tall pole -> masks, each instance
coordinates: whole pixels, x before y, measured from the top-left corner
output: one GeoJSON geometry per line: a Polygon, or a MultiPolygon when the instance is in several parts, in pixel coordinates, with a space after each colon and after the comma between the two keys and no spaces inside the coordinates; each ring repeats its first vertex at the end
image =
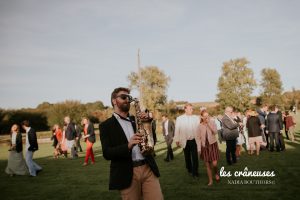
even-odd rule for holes
{"type": "Polygon", "coordinates": [[[142,94],[143,92],[142,89],[142,78],[141,69],[140,54],[140,49],[138,49],[138,85],[139,95],[140,105],[143,110],[144,106],[143,108],[142,94]]]}

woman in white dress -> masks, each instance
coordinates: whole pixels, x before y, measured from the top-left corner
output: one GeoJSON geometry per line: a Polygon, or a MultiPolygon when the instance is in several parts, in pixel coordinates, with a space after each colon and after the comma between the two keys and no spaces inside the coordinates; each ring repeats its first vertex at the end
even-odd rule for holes
{"type": "MultiPolygon", "coordinates": [[[[238,127],[239,133],[239,135],[237,139],[236,148],[236,156],[238,160],[241,154],[242,146],[245,142],[245,140],[243,134],[243,127],[241,126],[238,127]]],[[[241,113],[237,112],[235,112],[235,116],[234,120],[238,123],[242,122],[243,116],[242,118],[241,113]]]]}
{"type": "Polygon", "coordinates": [[[248,153],[249,155],[250,153],[250,148],[249,141],[248,130],[246,126],[247,125],[247,121],[250,116],[251,115],[249,115],[251,111],[249,110],[247,110],[243,119],[243,133],[245,140],[245,149],[248,153]]]}
{"type": "Polygon", "coordinates": [[[28,174],[28,170],[25,162],[22,150],[23,150],[22,143],[22,136],[20,132],[19,131],[19,126],[16,124],[14,124],[11,129],[11,143],[9,151],[8,162],[7,166],[5,170],[6,173],[12,176],[15,175],[26,175],[28,174]]]}

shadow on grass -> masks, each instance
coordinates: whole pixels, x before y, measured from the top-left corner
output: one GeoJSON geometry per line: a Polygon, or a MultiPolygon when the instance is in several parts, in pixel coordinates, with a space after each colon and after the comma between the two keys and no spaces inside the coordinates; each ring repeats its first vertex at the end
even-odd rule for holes
{"type": "MultiPolygon", "coordinates": [[[[89,199],[119,199],[119,195],[118,192],[112,192],[108,191],[108,175],[109,163],[101,157],[95,157],[96,164],[83,167],[82,165],[84,158],[83,156],[77,159],[72,160],[68,158],[63,158],[55,159],[51,156],[46,156],[46,157],[34,159],[43,169],[37,177],[21,176],[17,176],[11,177],[2,172],[0,175],[1,198],[6,200],[11,199],[15,200],[20,199],[85,199],[89,196],[89,199]]],[[[0,160],[0,168],[4,170],[8,161],[0,160]]]]}

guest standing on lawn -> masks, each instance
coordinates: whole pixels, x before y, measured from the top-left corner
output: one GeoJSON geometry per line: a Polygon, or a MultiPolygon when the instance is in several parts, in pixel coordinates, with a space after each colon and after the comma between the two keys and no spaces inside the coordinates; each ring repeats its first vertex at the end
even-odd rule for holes
{"type": "Polygon", "coordinates": [[[198,154],[200,154],[200,158],[205,162],[208,178],[208,186],[211,186],[213,183],[213,173],[215,177],[215,181],[219,182],[220,178],[217,166],[217,163],[220,157],[219,154],[219,150],[217,141],[216,136],[217,132],[217,128],[214,120],[210,118],[208,113],[205,109],[201,113],[201,122],[200,122],[196,136],[196,141],[198,149],[198,154]]]}
{"type": "Polygon", "coordinates": [[[22,127],[25,131],[26,129],[26,163],[29,170],[30,176],[34,177],[43,169],[37,163],[33,161],[33,156],[34,152],[38,150],[38,146],[36,132],[33,128],[30,127],[30,122],[27,120],[26,120],[22,122],[22,127]]]}
{"type": "Polygon", "coordinates": [[[236,155],[236,140],[239,135],[238,126],[239,128],[239,123],[235,122],[233,118],[233,108],[229,106],[230,107],[226,107],[225,112],[225,113],[222,119],[223,129],[223,135],[226,141],[226,158],[228,165],[232,165],[232,164],[237,162],[236,155]]]}
{"type": "Polygon", "coordinates": [[[286,116],[284,122],[285,120],[285,127],[288,134],[286,135],[290,136],[286,138],[291,138],[289,139],[293,142],[295,142],[295,129],[296,121],[294,117],[295,116],[290,115],[289,111],[286,111],[286,116]]]}
{"type": "Polygon", "coordinates": [[[15,175],[24,175],[28,174],[28,170],[24,159],[23,154],[22,136],[20,131],[19,130],[19,126],[16,124],[14,124],[11,128],[11,142],[9,151],[8,162],[7,166],[5,170],[6,173],[12,176],[15,175]]]}
{"type": "Polygon", "coordinates": [[[180,116],[176,119],[175,127],[175,131],[174,142],[175,140],[177,146],[183,148],[184,152],[186,168],[188,172],[189,173],[195,178],[199,177],[198,168],[198,160],[197,145],[195,139],[196,134],[199,123],[199,117],[195,115],[193,115],[193,108],[192,104],[188,103],[189,104],[186,104],[184,108],[186,113],[180,116]]]}
{"type": "Polygon", "coordinates": [[[94,129],[94,125],[90,122],[88,118],[84,117],[83,120],[84,132],[84,136],[82,136],[86,143],[86,153],[85,160],[83,166],[84,166],[88,165],[89,157],[91,157],[91,164],[94,164],[95,162],[93,148],[92,149],[94,142],[95,144],[96,139],[94,129]]]}
{"type": "Polygon", "coordinates": [[[262,135],[262,130],[264,127],[261,123],[259,118],[258,117],[258,113],[254,111],[250,111],[249,114],[250,116],[249,119],[248,118],[246,126],[248,131],[250,150],[250,152],[251,156],[254,152],[254,149],[256,149],[256,155],[259,155],[261,143],[263,142],[262,135]]]}
{"type": "Polygon", "coordinates": [[[68,116],[67,115],[64,119],[65,124],[66,126],[65,135],[66,139],[66,143],[68,151],[70,151],[71,155],[71,158],[74,159],[78,157],[76,150],[75,144],[75,140],[77,136],[77,135],[74,124],[71,121],[70,117],[68,116]]]}
{"type": "Polygon", "coordinates": [[[269,135],[270,139],[270,151],[273,152],[274,150],[274,141],[276,146],[276,151],[279,152],[280,150],[280,145],[279,134],[283,133],[282,132],[283,126],[282,119],[281,121],[280,117],[277,112],[279,111],[277,109],[274,105],[269,107],[271,112],[267,115],[266,126],[266,133],[269,135]]]}
{"type": "Polygon", "coordinates": [[[56,124],[53,127],[52,132],[53,130],[53,137],[52,135],[54,142],[53,141],[54,151],[54,158],[58,158],[58,156],[62,153],[61,146],[62,135],[62,131],[59,126],[60,125],[56,124]]]}
{"type": "Polygon", "coordinates": [[[245,151],[249,153],[248,154],[252,153],[250,152],[249,137],[247,126],[247,122],[250,116],[250,114],[251,110],[247,110],[245,113],[245,117],[244,115],[242,122],[243,122],[243,133],[245,140],[245,144],[244,142],[245,146],[243,147],[245,147],[245,151]]]}
{"type": "Polygon", "coordinates": [[[174,137],[175,125],[173,121],[168,119],[168,117],[165,113],[163,116],[162,114],[162,121],[163,119],[162,125],[163,135],[165,139],[165,141],[167,145],[167,155],[165,159],[163,159],[167,162],[168,162],[174,158],[172,147],[173,137],[174,137]]]}

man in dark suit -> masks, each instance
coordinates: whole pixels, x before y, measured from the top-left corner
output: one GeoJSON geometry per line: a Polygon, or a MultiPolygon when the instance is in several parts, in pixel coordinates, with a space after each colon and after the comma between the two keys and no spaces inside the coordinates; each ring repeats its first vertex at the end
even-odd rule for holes
{"type": "Polygon", "coordinates": [[[167,162],[168,162],[174,158],[172,147],[172,144],[174,136],[175,129],[175,125],[173,121],[168,119],[168,117],[165,113],[163,116],[162,114],[162,121],[163,119],[162,125],[163,135],[165,138],[165,139],[167,146],[167,155],[165,159],[163,159],[167,162]]]}
{"type": "Polygon", "coordinates": [[[277,105],[276,108],[277,113],[279,116],[280,123],[282,128],[279,134],[279,138],[278,136],[280,146],[280,150],[283,151],[285,150],[285,144],[283,136],[282,132],[283,134],[283,126],[284,122],[282,113],[280,109],[279,109],[277,105]]]}
{"type": "Polygon", "coordinates": [[[42,172],[42,167],[40,167],[37,163],[33,161],[33,156],[34,152],[38,150],[38,146],[36,132],[33,128],[30,127],[30,124],[28,120],[24,120],[22,123],[22,127],[26,132],[26,147],[25,158],[28,169],[31,177],[35,177],[41,170],[42,172]]]}
{"type": "Polygon", "coordinates": [[[266,104],[264,104],[261,108],[257,109],[258,117],[260,121],[260,122],[262,125],[262,134],[263,142],[267,143],[266,144],[266,148],[270,147],[269,146],[269,136],[270,135],[266,134],[266,127],[265,129],[266,121],[266,117],[268,109],[268,105],[266,104]]]}
{"type": "Polygon", "coordinates": [[[77,133],[74,125],[71,121],[70,117],[69,116],[65,116],[67,117],[64,117],[64,122],[66,126],[65,135],[67,140],[66,141],[66,145],[71,154],[71,158],[74,159],[78,157],[78,156],[75,145],[75,140],[79,138],[77,138],[77,133]]]}
{"type": "Polygon", "coordinates": [[[222,119],[223,131],[223,136],[226,141],[226,158],[228,165],[232,165],[232,163],[236,163],[237,162],[236,157],[236,153],[235,155],[236,149],[236,140],[239,135],[238,126],[239,128],[239,123],[235,122],[233,118],[233,108],[231,107],[226,107],[225,112],[225,113],[222,119]]]}
{"type": "Polygon", "coordinates": [[[157,142],[156,126],[156,119],[154,118],[152,113],[150,111],[149,116],[151,119],[152,117],[151,126],[152,131],[154,146],[155,146],[157,142]]]}
{"type": "Polygon", "coordinates": [[[128,88],[116,88],[111,95],[111,101],[114,111],[112,117],[103,122],[100,126],[100,136],[104,158],[111,161],[110,170],[110,175],[109,190],[119,190],[123,199],[141,199],[142,196],[144,200],[151,199],[163,199],[158,177],[160,176],[158,168],[152,155],[144,156],[140,150],[138,145],[141,141],[142,137],[138,134],[135,134],[136,128],[134,117],[130,116],[129,115],[130,104],[131,96],[129,95],[130,91],[128,88]]]}
{"type": "Polygon", "coordinates": [[[267,115],[266,126],[266,133],[269,134],[270,140],[270,151],[274,151],[274,139],[276,144],[276,149],[278,152],[280,151],[279,134],[282,133],[283,125],[282,119],[280,117],[277,112],[278,112],[278,109],[275,107],[277,106],[270,106],[270,110],[271,112],[267,115]]]}

